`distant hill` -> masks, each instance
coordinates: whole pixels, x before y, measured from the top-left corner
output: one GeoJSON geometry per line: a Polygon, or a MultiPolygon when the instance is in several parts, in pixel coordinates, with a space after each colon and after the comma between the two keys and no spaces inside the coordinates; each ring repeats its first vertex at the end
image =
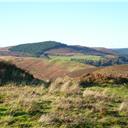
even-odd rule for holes
{"type": "Polygon", "coordinates": [[[52,41],[43,41],[45,42],[29,43],[23,44],[9,47],[1,48],[0,49],[0,55],[4,55],[21,56],[31,56],[40,57],[46,55],[74,55],[79,54],[92,55],[105,56],[109,55],[116,56],[128,55],[128,48],[110,49],[102,47],[88,47],[76,45],[70,45],[64,44],[60,42],[52,41]]]}
{"type": "Polygon", "coordinates": [[[117,55],[116,51],[115,51],[112,49],[110,49],[102,47],[92,47],[95,49],[98,51],[99,51],[103,52],[107,54],[117,55]]]}
{"type": "Polygon", "coordinates": [[[128,55],[128,48],[117,48],[113,49],[115,48],[111,48],[97,47],[92,47],[98,51],[104,52],[104,53],[108,54],[112,54],[117,56],[128,55]]]}
{"type": "Polygon", "coordinates": [[[70,57],[68,58],[72,61],[75,61],[81,63],[97,66],[108,66],[118,64],[128,64],[128,49],[109,49],[101,47],[94,47],[92,48],[83,46],[75,45],[69,45],[54,41],[46,41],[44,42],[30,43],[13,46],[4,48],[0,48],[0,55],[4,56],[8,56],[27,57],[38,57],[50,59],[58,57],[62,57],[60,58],[65,59],[65,57],[70,57]],[[99,59],[92,59],[94,58],[101,58],[99,59]]]}
{"type": "Polygon", "coordinates": [[[35,56],[40,56],[41,55],[46,51],[50,50],[50,49],[66,47],[66,45],[64,44],[62,44],[58,42],[48,41],[44,41],[46,42],[33,43],[23,44],[11,47],[9,50],[13,52],[19,52],[29,54],[35,56]]]}
{"type": "Polygon", "coordinates": [[[120,55],[128,55],[128,48],[121,48],[117,49],[112,49],[114,52],[120,55]]]}
{"type": "Polygon", "coordinates": [[[0,55],[3,56],[9,56],[7,55],[12,56],[23,56],[21,57],[26,56],[31,56],[29,54],[25,54],[17,51],[13,51],[9,50],[12,49],[10,48],[14,46],[12,46],[10,47],[6,47],[0,48],[0,55]]]}
{"type": "Polygon", "coordinates": [[[8,49],[12,52],[18,52],[24,54],[28,54],[29,56],[29,54],[33,56],[37,56],[38,57],[43,55],[44,54],[56,54],[60,55],[64,54],[63,55],[67,54],[71,55],[69,54],[80,53],[90,55],[99,55],[103,56],[111,53],[105,53],[107,52],[97,50],[93,48],[86,47],[80,46],[74,46],[63,44],[59,42],[51,41],[44,41],[46,42],[33,43],[23,44],[15,46],[14,46],[8,49]],[[56,52],[57,50],[57,54],[56,52]]]}

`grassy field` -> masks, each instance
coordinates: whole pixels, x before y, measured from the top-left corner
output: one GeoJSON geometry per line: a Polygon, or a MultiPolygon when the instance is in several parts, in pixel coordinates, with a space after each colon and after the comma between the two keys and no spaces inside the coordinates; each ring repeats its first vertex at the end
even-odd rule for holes
{"type": "Polygon", "coordinates": [[[117,87],[110,85],[105,87],[99,86],[90,87],[86,88],[81,88],[76,85],[77,84],[70,81],[66,82],[58,88],[56,88],[61,79],[59,79],[48,88],[45,88],[41,86],[14,86],[13,84],[2,86],[0,88],[0,127],[3,128],[61,128],[128,128],[128,85],[122,86],[121,85],[117,87]]]}
{"type": "Polygon", "coordinates": [[[121,64],[128,64],[128,58],[125,56],[116,56],[110,55],[104,56],[92,55],[76,54],[74,55],[67,56],[65,55],[59,55],[61,56],[53,55],[52,55],[48,57],[52,60],[50,61],[61,61],[76,62],[86,64],[97,66],[97,67],[104,66],[118,65],[121,64]]]}
{"type": "Polygon", "coordinates": [[[65,56],[54,56],[56,55],[52,56],[54,55],[50,56],[49,56],[52,62],[58,62],[56,61],[63,62],[64,61],[77,63],[86,64],[92,65],[95,66],[101,66],[103,62],[103,65],[105,60],[106,60],[106,57],[99,56],[93,55],[87,55],[79,54],[79,55],[65,56]]]}
{"type": "Polygon", "coordinates": [[[49,57],[53,60],[61,60],[70,61],[74,59],[77,60],[87,60],[88,61],[89,60],[94,61],[98,61],[104,58],[100,57],[102,56],[88,55],[74,55],[72,56],[51,56],[49,57]]]}

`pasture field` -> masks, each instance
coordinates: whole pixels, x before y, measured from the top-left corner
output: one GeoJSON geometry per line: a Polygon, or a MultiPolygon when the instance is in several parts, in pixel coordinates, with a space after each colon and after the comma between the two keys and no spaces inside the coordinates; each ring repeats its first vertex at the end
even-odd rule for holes
{"type": "Polygon", "coordinates": [[[65,60],[63,61],[68,61],[79,60],[77,61],[82,60],[84,61],[85,60],[90,61],[88,60],[94,61],[98,61],[104,58],[100,56],[90,55],[84,55],[80,54],[80,55],[66,56],[51,56],[49,57],[53,60],[63,60],[61,61],[65,60]]]}

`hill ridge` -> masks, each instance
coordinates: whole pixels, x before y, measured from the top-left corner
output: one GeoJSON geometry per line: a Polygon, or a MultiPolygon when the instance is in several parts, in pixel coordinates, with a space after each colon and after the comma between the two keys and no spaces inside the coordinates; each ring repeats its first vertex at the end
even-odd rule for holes
{"type": "Polygon", "coordinates": [[[64,48],[65,49],[67,48],[76,52],[79,53],[85,54],[98,55],[104,56],[105,55],[106,55],[111,53],[106,53],[102,51],[92,48],[83,46],[72,45],[68,45],[60,42],[52,41],[43,41],[45,42],[30,43],[22,44],[14,46],[8,49],[13,52],[19,52],[28,54],[36,56],[41,56],[41,55],[46,53],[44,52],[48,53],[49,50],[54,49],[64,48]]]}

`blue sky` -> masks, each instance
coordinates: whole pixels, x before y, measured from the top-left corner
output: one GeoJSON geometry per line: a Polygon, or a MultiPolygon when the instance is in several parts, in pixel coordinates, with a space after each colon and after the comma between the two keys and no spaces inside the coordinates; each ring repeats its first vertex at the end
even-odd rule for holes
{"type": "Polygon", "coordinates": [[[108,2],[99,2],[101,1],[96,2],[96,0],[91,0],[91,2],[86,2],[81,0],[80,2],[74,1],[62,2],[54,1],[54,2],[50,0],[42,2],[36,2],[28,0],[28,2],[18,2],[6,0],[4,2],[0,1],[0,47],[9,46],[18,44],[36,42],[40,41],[53,40],[58,41],[63,43],[81,45],[93,47],[97,47],[120,48],[118,47],[124,48],[128,47],[128,2],[125,1],[121,2],[115,2],[115,0],[108,2]]]}

